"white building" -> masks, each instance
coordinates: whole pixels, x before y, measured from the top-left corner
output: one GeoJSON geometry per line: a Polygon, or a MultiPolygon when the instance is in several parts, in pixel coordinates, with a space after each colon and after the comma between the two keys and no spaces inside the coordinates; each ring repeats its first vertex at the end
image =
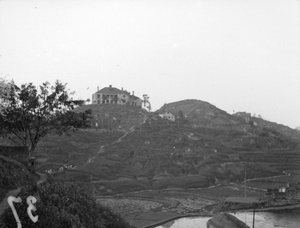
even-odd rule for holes
{"type": "Polygon", "coordinates": [[[142,100],[138,97],[134,95],[134,92],[131,94],[125,90],[121,90],[110,85],[109,87],[104,87],[104,88],[100,90],[98,88],[98,91],[92,95],[92,104],[116,104],[123,105],[127,104],[129,105],[138,107],[142,107],[142,100]]]}

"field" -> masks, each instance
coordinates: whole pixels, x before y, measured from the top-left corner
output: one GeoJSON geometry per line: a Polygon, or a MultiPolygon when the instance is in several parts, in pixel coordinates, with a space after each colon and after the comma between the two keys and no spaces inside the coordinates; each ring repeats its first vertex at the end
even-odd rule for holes
{"type": "MultiPolygon", "coordinates": [[[[216,205],[222,202],[226,198],[230,196],[243,196],[244,192],[244,188],[239,188],[235,186],[220,186],[215,188],[195,189],[174,189],[152,190],[148,190],[135,192],[125,193],[103,197],[104,196],[97,196],[97,201],[102,204],[111,208],[114,212],[119,213],[130,223],[138,227],[144,227],[174,218],[186,216],[200,215],[204,216],[211,215],[211,212],[216,205]]],[[[264,193],[248,189],[247,192],[248,196],[259,197],[263,197],[264,193]]]]}

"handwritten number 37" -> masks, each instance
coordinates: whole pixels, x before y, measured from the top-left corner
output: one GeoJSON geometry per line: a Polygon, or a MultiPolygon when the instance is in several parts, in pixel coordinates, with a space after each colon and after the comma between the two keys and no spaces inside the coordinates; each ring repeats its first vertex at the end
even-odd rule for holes
{"type": "MultiPolygon", "coordinates": [[[[21,203],[22,201],[22,200],[19,196],[18,198],[11,196],[9,196],[7,200],[10,207],[13,213],[15,219],[17,223],[17,228],[22,228],[22,226],[18,215],[13,203],[21,203]]],[[[37,202],[37,200],[35,197],[31,196],[29,196],[26,201],[28,205],[27,212],[28,215],[31,220],[35,223],[38,221],[38,215],[34,216],[32,215],[32,211],[36,211],[36,207],[33,204],[37,202]]]]}

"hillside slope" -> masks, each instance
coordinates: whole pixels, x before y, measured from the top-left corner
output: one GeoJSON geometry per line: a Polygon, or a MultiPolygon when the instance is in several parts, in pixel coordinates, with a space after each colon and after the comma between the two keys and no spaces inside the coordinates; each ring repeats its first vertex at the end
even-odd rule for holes
{"type": "Polygon", "coordinates": [[[288,166],[293,169],[300,169],[299,161],[300,155],[295,148],[296,144],[289,138],[277,132],[259,127],[250,127],[247,132],[234,129],[196,127],[186,119],[182,119],[178,122],[173,122],[154,115],[149,117],[145,123],[138,129],[128,134],[117,143],[106,146],[103,153],[98,155],[93,161],[85,166],[84,170],[91,172],[98,190],[101,194],[114,193],[121,191],[131,191],[144,189],[178,187],[203,187],[223,183],[242,181],[246,170],[249,178],[278,175],[288,166]]]}
{"type": "Polygon", "coordinates": [[[292,129],[284,125],[269,121],[260,118],[254,117],[251,118],[256,122],[258,126],[264,127],[270,129],[272,129],[282,134],[292,138],[297,141],[300,142],[300,131],[296,130],[297,129],[292,129]]]}
{"type": "Polygon", "coordinates": [[[111,194],[126,191],[132,191],[144,189],[157,189],[173,187],[205,187],[222,183],[226,184],[231,182],[242,181],[246,171],[248,178],[277,175],[288,169],[300,170],[300,155],[297,142],[290,137],[276,130],[260,124],[255,125],[241,117],[231,115],[206,102],[195,100],[187,100],[167,104],[155,113],[148,113],[140,109],[135,109],[129,106],[109,105],[81,106],[81,110],[91,108],[93,109],[94,124],[100,119],[107,120],[108,125],[102,125],[100,128],[113,131],[80,131],[69,138],[52,136],[44,141],[36,156],[40,161],[43,157],[49,162],[55,162],[56,156],[65,163],[78,165],[77,168],[92,175],[91,179],[95,187],[95,194],[111,194]],[[158,114],[170,109],[175,116],[180,116],[175,122],[160,118],[158,114]]]}
{"type": "Polygon", "coordinates": [[[141,124],[148,113],[144,109],[127,105],[107,104],[99,104],[95,105],[87,105],[81,106],[75,109],[76,112],[81,112],[90,109],[92,110],[92,128],[98,129],[109,130],[119,130],[126,131],[130,129],[134,126],[141,124]]]}
{"type": "Polygon", "coordinates": [[[189,100],[184,100],[170,103],[163,106],[156,112],[161,113],[168,110],[172,112],[177,117],[181,111],[186,118],[187,118],[194,127],[212,127],[225,128],[239,124],[239,121],[231,115],[207,102],[198,100],[191,99],[189,100]]]}
{"type": "MultiPolygon", "coordinates": [[[[157,112],[162,113],[167,110],[171,111],[177,117],[181,111],[194,127],[222,128],[229,129],[233,129],[242,131],[246,131],[251,130],[251,126],[244,118],[234,114],[231,115],[224,111],[207,102],[202,101],[198,100],[183,100],[163,105],[157,112]]],[[[275,122],[267,121],[261,118],[255,117],[250,117],[250,121],[254,122],[257,127],[270,129],[282,134],[295,140],[300,141],[300,132],[296,130],[275,122]]]]}

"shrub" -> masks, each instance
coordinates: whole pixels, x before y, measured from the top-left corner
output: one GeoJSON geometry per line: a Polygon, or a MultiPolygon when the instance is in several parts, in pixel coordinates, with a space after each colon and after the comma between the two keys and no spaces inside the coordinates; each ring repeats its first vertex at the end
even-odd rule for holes
{"type": "MultiPolygon", "coordinates": [[[[128,228],[132,227],[118,215],[114,214],[107,208],[96,203],[97,202],[82,189],[76,185],[57,182],[54,183],[44,183],[38,186],[27,186],[22,189],[19,195],[22,199],[22,203],[15,203],[14,205],[22,224],[23,228],[31,227],[36,228],[115,228],[128,228]],[[35,205],[37,211],[32,213],[39,216],[38,222],[34,223],[31,221],[27,214],[27,209],[26,198],[31,195],[38,199],[35,205]]],[[[11,209],[7,209],[1,217],[0,220],[1,227],[6,228],[15,228],[17,224],[12,213],[11,209]]]]}

